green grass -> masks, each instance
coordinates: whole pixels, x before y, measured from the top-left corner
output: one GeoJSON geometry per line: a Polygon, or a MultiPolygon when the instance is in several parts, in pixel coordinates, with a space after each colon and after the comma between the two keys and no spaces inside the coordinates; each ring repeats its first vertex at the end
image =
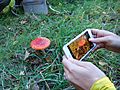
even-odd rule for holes
{"type": "MultiPolygon", "coordinates": [[[[105,29],[111,31],[120,35],[120,1],[118,0],[86,0],[80,1],[74,0],[76,1],[70,0],[65,1],[61,0],[62,1],[56,0],[49,0],[50,4],[57,10],[61,12],[61,14],[57,14],[54,12],[50,10],[49,14],[45,16],[43,15],[36,15],[38,16],[20,14],[19,18],[14,16],[9,13],[5,15],[1,15],[0,18],[0,63],[1,61],[0,68],[0,90],[8,89],[13,90],[26,90],[33,87],[37,82],[38,87],[39,85],[40,90],[48,89],[48,85],[51,90],[62,90],[68,87],[72,89],[71,85],[65,80],[64,81],[63,72],[63,66],[61,62],[62,58],[64,54],[62,49],[63,45],[70,41],[73,38],[84,30],[88,28],[92,28],[105,29]],[[46,50],[46,54],[44,55],[39,55],[39,53],[30,48],[30,42],[37,37],[41,37],[39,36],[48,37],[51,41],[51,46],[47,49],[46,50]],[[25,52],[29,52],[30,53],[29,57],[25,60],[24,61],[25,56],[25,52]],[[48,56],[50,60],[50,63],[45,60],[48,56]],[[40,71],[42,71],[42,74],[40,74],[40,71]]],[[[120,89],[120,54],[117,54],[109,51],[103,50],[98,50],[87,59],[92,62],[105,72],[108,77],[112,80],[115,85],[117,89],[120,89]],[[101,62],[108,63],[104,65],[100,64],[101,62]]]]}

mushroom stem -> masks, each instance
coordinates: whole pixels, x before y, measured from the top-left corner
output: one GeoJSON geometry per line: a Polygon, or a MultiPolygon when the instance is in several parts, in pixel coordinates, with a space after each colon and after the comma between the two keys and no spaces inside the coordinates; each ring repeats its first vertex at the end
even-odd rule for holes
{"type": "Polygon", "coordinates": [[[45,50],[41,50],[45,56],[46,53],[45,50]]]}
{"type": "Polygon", "coordinates": [[[35,51],[38,56],[45,55],[46,54],[45,50],[37,50],[35,51]]]}

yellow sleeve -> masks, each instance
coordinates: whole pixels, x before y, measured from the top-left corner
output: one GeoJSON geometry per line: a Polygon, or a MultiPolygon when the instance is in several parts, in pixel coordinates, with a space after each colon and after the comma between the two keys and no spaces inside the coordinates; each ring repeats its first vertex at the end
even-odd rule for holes
{"type": "Polygon", "coordinates": [[[94,83],[90,89],[91,90],[116,90],[115,86],[114,85],[109,79],[108,77],[104,77],[94,83]]]}

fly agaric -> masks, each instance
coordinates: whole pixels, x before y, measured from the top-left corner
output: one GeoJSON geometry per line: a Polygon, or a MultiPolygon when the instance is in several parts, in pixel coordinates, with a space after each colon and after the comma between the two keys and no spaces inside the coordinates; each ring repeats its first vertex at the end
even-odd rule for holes
{"type": "Polygon", "coordinates": [[[79,46],[80,47],[85,45],[86,41],[83,39],[81,40],[80,40],[78,44],[79,46]]]}
{"type": "Polygon", "coordinates": [[[48,46],[49,48],[50,43],[50,40],[48,38],[44,37],[40,37],[38,38],[37,38],[31,42],[31,47],[36,50],[40,50],[45,51],[43,50],[47,48],[48,46]]]}

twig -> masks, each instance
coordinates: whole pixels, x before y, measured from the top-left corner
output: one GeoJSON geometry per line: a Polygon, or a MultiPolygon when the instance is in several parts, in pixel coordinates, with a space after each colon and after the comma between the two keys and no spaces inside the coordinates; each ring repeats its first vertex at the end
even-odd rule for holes
{"type": "Polygon", "coordinates": [[[59,15],[61,12],[54,9],[52,7],[47,0],[48,7],[53,11],[58,13],[59,15]]]}
{"type": "Polygon", "coordinates": [[[59,14],[60,12],[52,8],[50,4],[49,7],[52,11],[53,11],[59,14]]]}
{"type": "Polygon", "coordinates": [[[46,86],[47,86],[48,90],[50,90],[50,88],[43,75],[42,76],[42,72],[40,72],[40,73],[42,77],[45,82],[46,86]]]}
{"type": "Polygon", "coordinates": [[[53,64],[51,64],[43,70],[40,72],[44,72],[45,71],[53,65],[58,57],[58,54],[57,56],[52,63],[53,64]]]}

